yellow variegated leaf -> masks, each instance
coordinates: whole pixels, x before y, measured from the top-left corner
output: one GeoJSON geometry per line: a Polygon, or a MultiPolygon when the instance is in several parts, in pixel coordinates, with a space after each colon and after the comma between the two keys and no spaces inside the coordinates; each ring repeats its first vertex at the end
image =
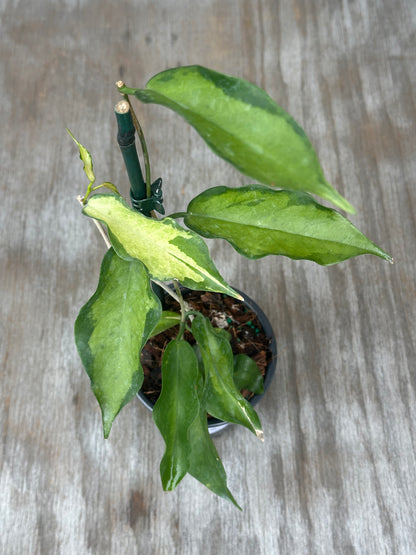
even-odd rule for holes
{"type": "Polygon", "coordinates": [[[145,217],[140,213],[130,208],[120,196],[108,194],[92,196],[84,208],[83,213],[106,224],[114,248],[120,257],[126,259],[137,259],[144,263],[152,277],[162,281],[176,279],[189,289],[211,291],[224,293],[239,298],[239,294],[229,287],[216,268],[210,257],[208,249],[204,242],[196,233],[184,229],[171,218],[165,218],[161,220],[145,217]]]}
{"type": "Polygon", "coordinates": [[[103,259],[98,287],[94,294],[81,310],[75,324],[75,338],[78,351],[86,371],[91,381],[91,387],[101,407],[105,438],[108,437],[114,419],[119,412],[137,393],[143,383],[143,372],[140,362],[140,351],[161,316],[161,304],[151,288],[148,273],[142,264],[136,260],[129,261],[123,260],[110,247],[103,259]]]}

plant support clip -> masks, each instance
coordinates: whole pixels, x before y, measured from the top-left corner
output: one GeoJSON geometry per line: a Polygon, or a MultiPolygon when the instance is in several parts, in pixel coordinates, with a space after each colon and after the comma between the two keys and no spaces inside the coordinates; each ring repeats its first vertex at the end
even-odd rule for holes
{"type": "Polygon", "coordinates": [[[134,193],[132,189],[130,189],[130,195],[132,206],[134,209],[146,215],[150,214],[151,211],[156,211],[163,215],[165,214],[165,210],[163,204],[162,182],[162,178],[157,178],[151,185],[151,197],[144,199],[139,199],[135,198],[134,193]]]}

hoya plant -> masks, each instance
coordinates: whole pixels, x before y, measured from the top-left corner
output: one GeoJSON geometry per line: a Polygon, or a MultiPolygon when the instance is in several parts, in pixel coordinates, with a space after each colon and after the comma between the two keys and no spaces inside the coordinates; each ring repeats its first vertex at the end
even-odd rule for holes
{"type": "Polygon", "coordinates": [[[192,290],[218,293],[237,298],[242,298],[222,277],[211,258],[203,237],[225,239],[242,255],[250,259],[273,255],[310,260],[322,265],[331,265],[362,254],[371,254],[391,262],[391,257],[367,238],[339,212],[318,203],[310,194],[321,197],[345,212],[354,213],[354,208],[326,180],[314,149],[300,125],[260,88],[242,79],[228,76],[199,66],[172,68],[155,75],[144,88],[131,88],[118,81],[117,86],[123,98],[116,107],[120,143],[131,184],[131,205],[120,195],[116,186],[108,181],[96,186],[91,155],[75,138],[89,183],[86,193],[81,199],[82,213],[95,221],[103,233],[109,247],[102,262],[98,286],[94,294],[81,309],[75,324],[76,346],[101,409],[105,439],[109,436],[114,419],[123,407],[137,395],[143,383],[141,352],[149,338],[170,327],[175,333],[163,352],[161,365],[162,389],[153,411],[153,418],[165,441],[165,451],[159,467],[164,490],[173,490],[188,472],[214,492],[238,506],[227,486],[226,475],[208,430],[207,415],[246,427],[262,440],[263,434],[258,414],[241,392],[258,380],[259,371],[248,360],[239,366],[252,369],[238,377],[228,331],[214,326],[208,317],[192,309],[184,300],[180,285],[192,290]],[[217,154],[255,182],[241,187],[217,186],[209,188],[191,200],[184,211],[160,218],[155,213],[164,214],[160,179],[152,182],[146,142],[130,101],[131,96],[142,102],[162,105],[180,114],[217,154]],[[160,298],[162,289],[179,301],[179,311],[164,310],[160,298]],[[143,177],[134,144],[134,126],[139,136],[145,168],[143,177]],[[105,186],[110,193],[94,193],[105,186]],[[193,336],[194,346],[184,338],[193,336]]]}

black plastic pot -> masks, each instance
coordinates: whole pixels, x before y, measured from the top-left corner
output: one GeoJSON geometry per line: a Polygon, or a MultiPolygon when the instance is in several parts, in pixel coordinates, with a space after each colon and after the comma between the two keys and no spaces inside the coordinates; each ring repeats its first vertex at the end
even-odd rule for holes
{"type": "MultiPolygon", "coordinates": [[[[260,307],[250,298],[239,290],[234,288],[244,299],[244,303],[248,306],[248,308],[255,312],[264,331],[266,336],[270,338],[270,343],[269,347],[272,357],[266,369],[264,380],[264,392],[261,394],[255,394],[249,401],[252,406],[254,406],[259,402],[266,392],[270,385],[275,372],[276,365],[277,349],[276,339],[270,323],[268,319],[260,307]]],[[[232,424],[230,423],[211,417],[208,420],[208,430],[211,435],[217,434],[232,424]]],[[[149,400],[140,390],[137,395],[137,396],[142,403],[151,411],[153,410],[154,403],[149,400]]]]}

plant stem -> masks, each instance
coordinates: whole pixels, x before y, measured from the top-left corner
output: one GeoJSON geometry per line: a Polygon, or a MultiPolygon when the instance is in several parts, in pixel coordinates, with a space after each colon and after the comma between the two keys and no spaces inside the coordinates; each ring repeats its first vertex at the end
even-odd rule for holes
{"type": "Polygon", "coordinates": [[[187,212],[179,212],[171,214],[167,217],[174,219],[178,218],[182,218],[188,215],[187,212]]]}
{"type": "Polygon", "coordinates": [[[169,286],[162,282],[156,279],[152,278],[151,279],[152,283],[153,282],[168,293],[180,306],[180,300],[178,296],[176,294],[169,286]]]}
{"type": "Polygon", "coordinates": [[[147,198],[150,198],[151,194],[151,177],[150,160],[145,139],[143,131],[134,111],[133,107],[127,95],[126,95],[130,108],[132,115],[134,125],[138,134],[141,146],[144,159],[145,167],[146,182],[147,198]]]}

